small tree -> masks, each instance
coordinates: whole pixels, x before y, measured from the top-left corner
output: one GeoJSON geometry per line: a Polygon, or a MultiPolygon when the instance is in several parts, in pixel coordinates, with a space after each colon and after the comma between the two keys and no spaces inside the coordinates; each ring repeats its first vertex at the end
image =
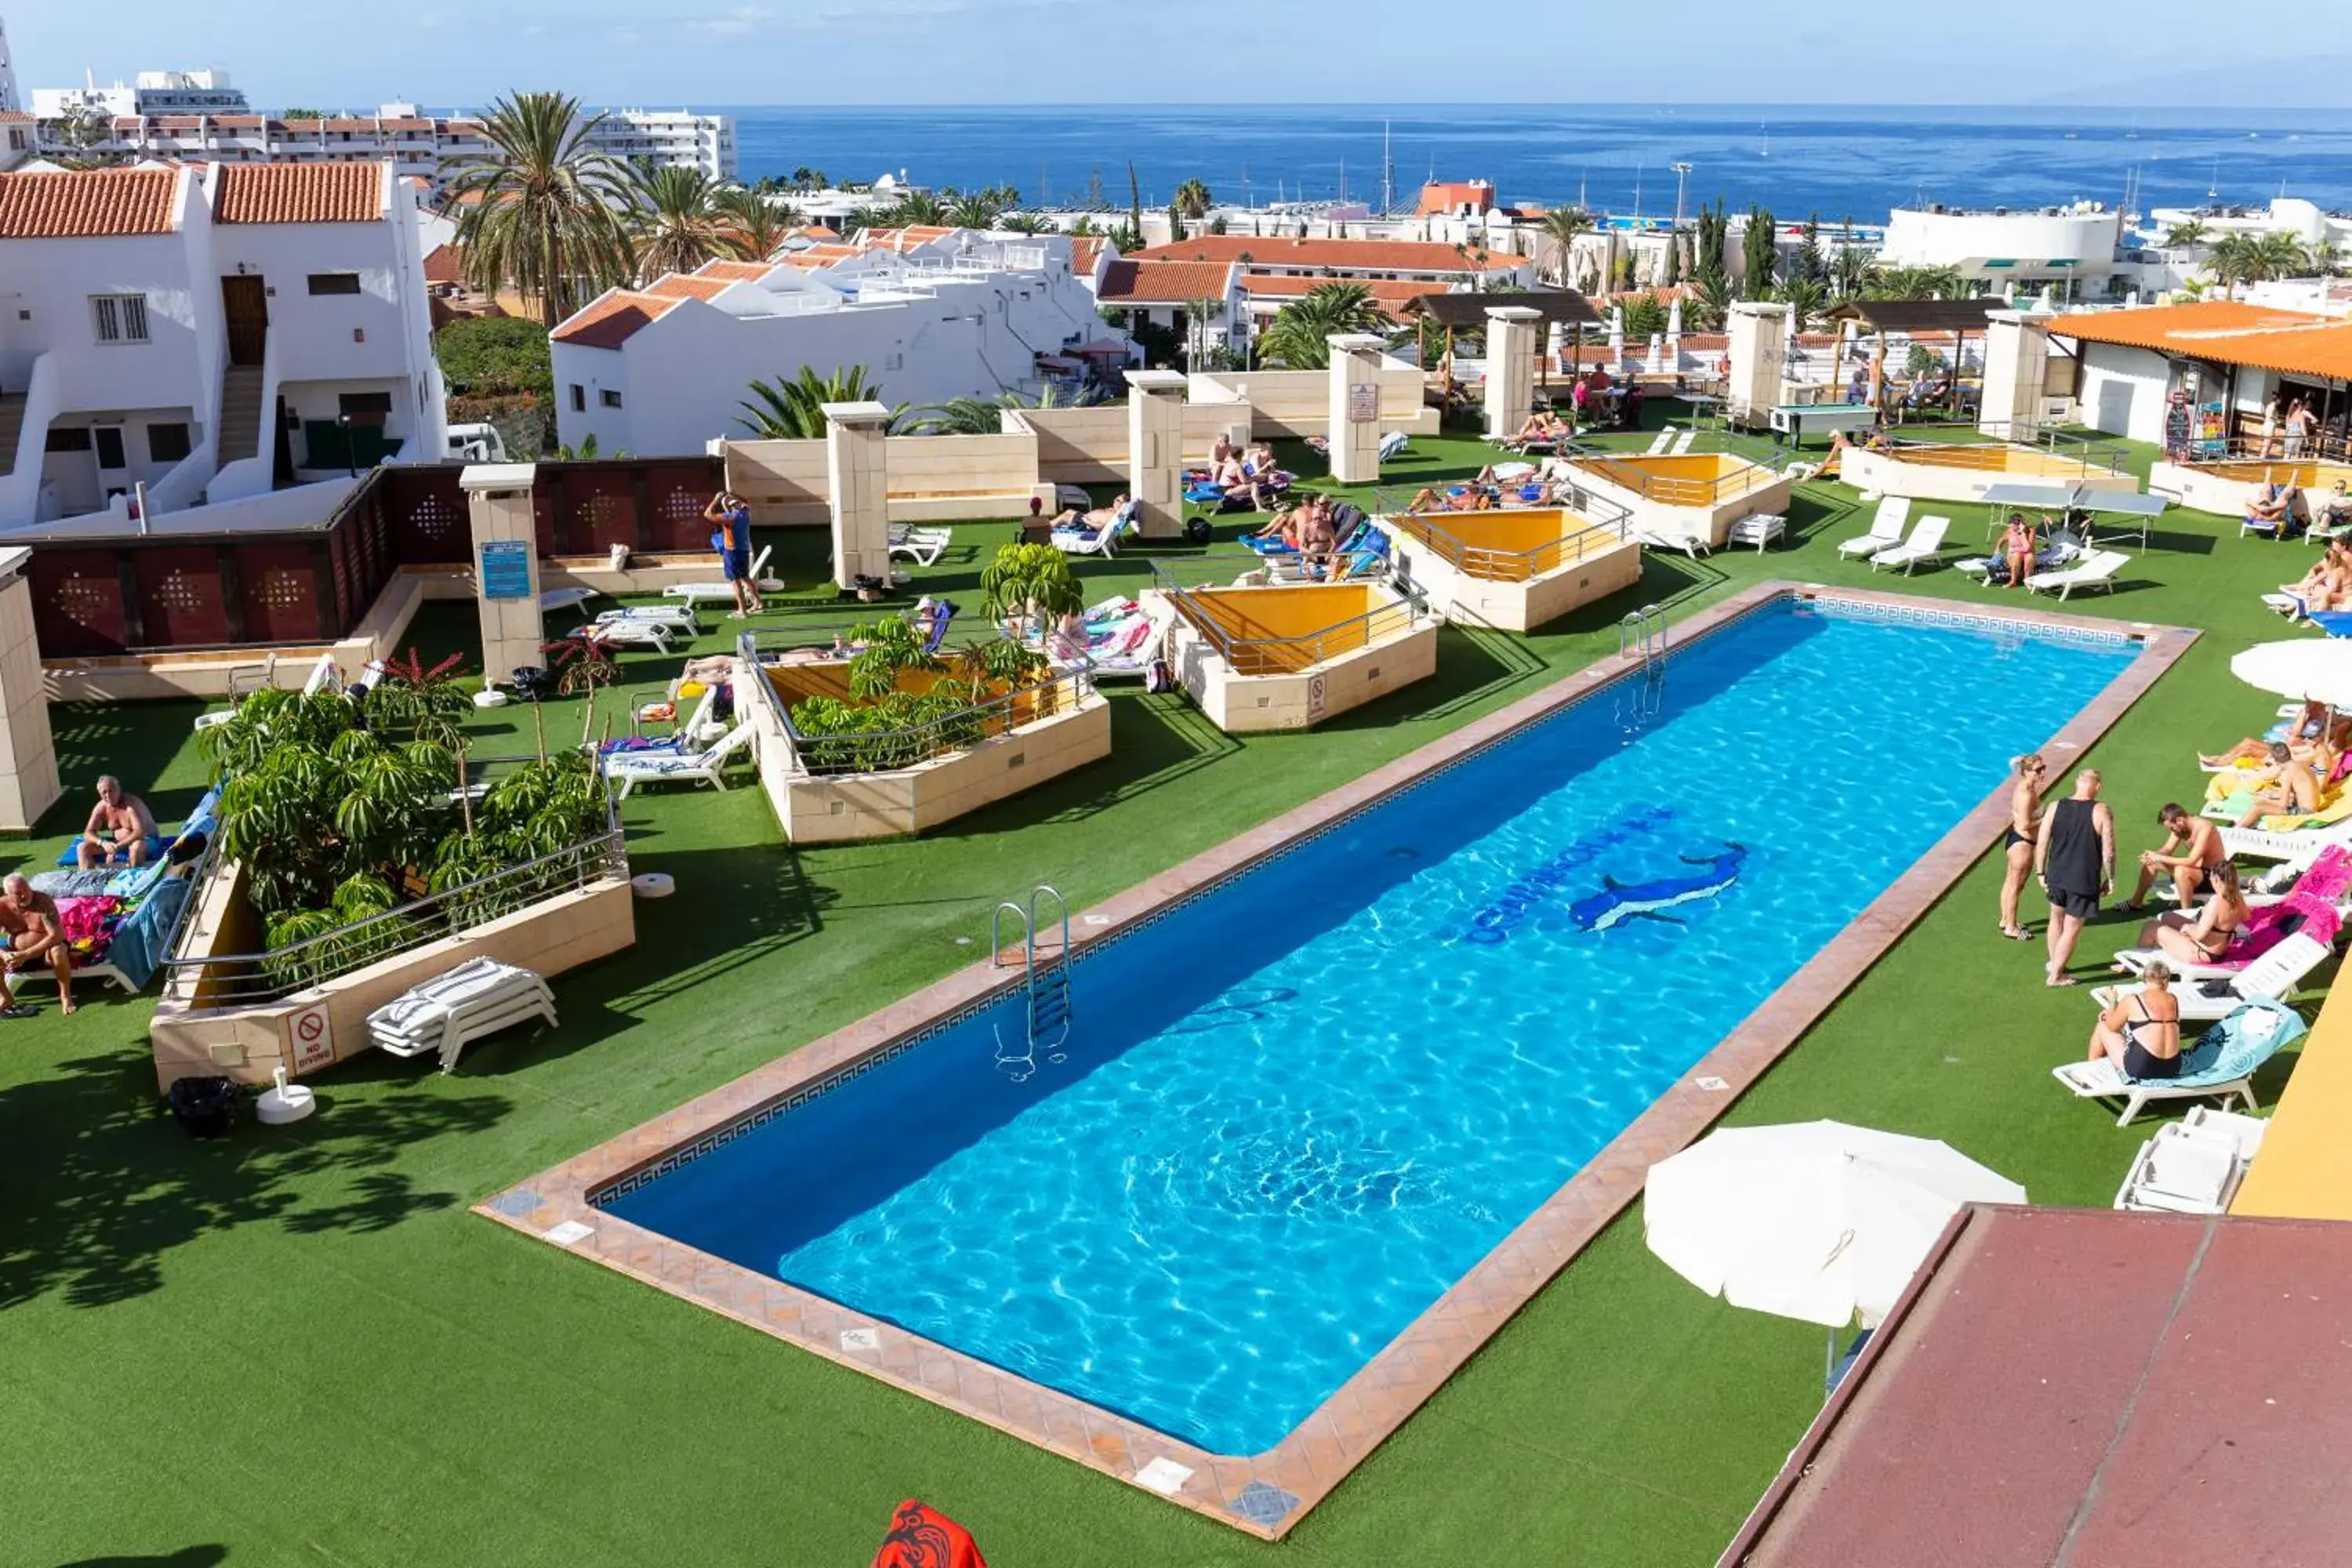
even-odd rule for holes
{"type": "Polygon", "coordinates": [[[1001,546],[994,560],[981,574],[984,611],[1000,621],[1015,617],[1041,638],[1051,619],[1078,611],[1083,605],[1083,593],[1063,552],[1050,544],[1011,544],[1001,546]]]}

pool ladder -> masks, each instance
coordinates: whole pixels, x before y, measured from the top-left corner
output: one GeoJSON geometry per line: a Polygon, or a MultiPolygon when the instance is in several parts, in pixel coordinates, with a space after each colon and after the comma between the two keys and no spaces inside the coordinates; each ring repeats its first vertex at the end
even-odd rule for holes
{"type": "Polygon", "coordinates": [[[991,915],[991,965],[1003,964],[1003,921],[1008,912],[1019,922],[1023,936],[1023,961],[1026,973],[1026,1051],[1008,1054],[1000,1033],[997,1065],[1010,1069],[1016,1083],[1033,1073],[1040,1052],[1049,1063],[1061,1061],[1074,1016],[1070,973],[1070,915],[1066,898],[1053,886],[1041,884],[1034,888],[1025,905],[1007,900],[1000,902],[991,915]],[[1039,904],[1050,899],[1060,926],[1060,942],[1050,953],[1041,954],[1039,944],[1039,904]]]}
{"type": "Polygon", "coordinates": [[[1664,658],[1668,646],[1667,626],[1662,605],[1653,603],[1628,614],[1619,622],[1620,658],[1639,657],[1645,668],[1664,658]]]}

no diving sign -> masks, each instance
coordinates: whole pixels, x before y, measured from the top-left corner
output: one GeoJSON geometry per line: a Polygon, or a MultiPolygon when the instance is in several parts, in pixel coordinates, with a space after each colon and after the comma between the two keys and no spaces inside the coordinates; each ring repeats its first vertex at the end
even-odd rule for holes
{"type": "Polygon", "coordinates": [[[298,1075],[331,1067],[336,1059],[328,1005],[322,1001],[304,1007],[289,1015],[287,1020],[288,1040],[293,1071],[298,1075]]]}

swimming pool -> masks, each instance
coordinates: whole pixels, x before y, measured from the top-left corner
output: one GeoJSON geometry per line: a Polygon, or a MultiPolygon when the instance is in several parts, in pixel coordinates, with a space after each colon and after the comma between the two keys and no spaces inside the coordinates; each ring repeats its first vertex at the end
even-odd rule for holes
{"type": "Polygon", "coordinates": [[[1271,1448],[1566,1182],[1998,784],[2012,754],[2045,742],[2138,652],[2135,642],[1774,599],[1675,654],[1663,682],[1621,681],[1079,956],[1072,987],[1077,1026],[1060,1060],[1024,1065],[1017,995],[960,1019],[713,1147],[602,1199],[605,1212],[1222,1455],[1271,1448]]]}

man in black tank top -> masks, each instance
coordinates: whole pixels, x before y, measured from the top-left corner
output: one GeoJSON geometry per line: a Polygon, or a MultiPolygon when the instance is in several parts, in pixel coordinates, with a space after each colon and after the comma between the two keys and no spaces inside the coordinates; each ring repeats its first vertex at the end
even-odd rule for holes
{"type": "Polygon", "coordinates": [[[2050,900],[2051,912],[2047,931],[2048,957],[2044,982],[2053,987],[2077,984],[2065,971],[2084,922],[2098,913],[2102,896],[2112,889],[2115,858],[2115,826],[2109,807],[2097,800],[2102,780],[2095,769],[2078,773],[2073,796],[2051,805],[2044,812],[2035,847],[2036,865],[2050,900]]]}

